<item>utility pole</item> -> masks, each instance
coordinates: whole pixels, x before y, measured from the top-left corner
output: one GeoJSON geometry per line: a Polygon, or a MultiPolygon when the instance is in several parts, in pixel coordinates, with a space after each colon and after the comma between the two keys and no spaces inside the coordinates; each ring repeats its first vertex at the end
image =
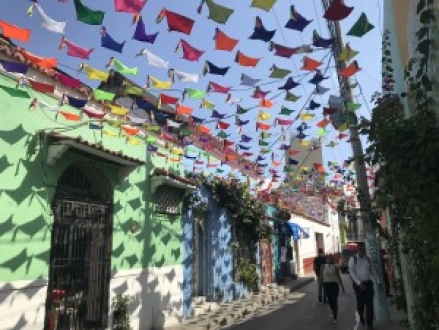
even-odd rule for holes
{"type": "MultiPolygon", "coordinates": [[[[381,264],[379,239],[377,231],[372,223],[371,212],[371,200],[367,175],[364,159],[364,153],[358,130],[358,118],[354,112],[343,109],[344,114],[348,120],[348,124],[356,174],[356,181],[359,194],[361,220],[357,222],[358,232],[365,234],[366,244],[366,248],[371,261],[380,279],[381,283],[384,283],[381,264]]],[[[329,21],[328,19],[327,23],[330,34],[335,41],[332,49],[337,72],[338,73],[346,67],[346,62],[338,60],[343,47],[343,41],[341,27],[339,21],[329,21]]],[[[389,314],[388,301],[384,290],[375,290],[374,304],[375,314],[378,321],[389,321],[389,314]]],[[[341,92],[345,103],[354,103],[352,92],[349,83],[348,79],[343,77],[338,74],[338,78],[341,92]]],[[[323,7],[326,11],[332,2],[332,0],[322,0],[323,7]]]]}

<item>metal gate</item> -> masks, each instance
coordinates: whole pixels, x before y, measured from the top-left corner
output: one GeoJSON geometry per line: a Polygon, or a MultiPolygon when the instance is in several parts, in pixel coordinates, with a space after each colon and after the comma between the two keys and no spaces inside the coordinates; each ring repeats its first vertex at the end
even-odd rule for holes
{"type": "Polygon", "coordinates": [[[66,190],[62,189],[63,194],[58,192],[53,205],[54,221],[52,235],[52,241],[47,305],[46,330],[57,330],[65,329],[74,330],[91,330],[104,329],[107,325],[109,302],[109,286],[111,266],[112,230],[112,203],[106,202],[86,201],[87,194],[82,196],[82,201],[77,198],[67,198],[66,190]]]}

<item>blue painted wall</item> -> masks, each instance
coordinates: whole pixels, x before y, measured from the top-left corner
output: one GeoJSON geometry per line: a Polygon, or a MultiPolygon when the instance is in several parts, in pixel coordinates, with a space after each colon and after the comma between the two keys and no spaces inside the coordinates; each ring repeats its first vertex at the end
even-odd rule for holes
{"type": "MultiPolygon", "coordinates": [[[[206,188],[202,187],[197,192],[203,199],[208,201],[208,208],[205,225],[204,236],[201,240],[205,246],[205,256],[206,260],[205,264],[209,268],[204,270],[205,282],[204,287],[207,301],[215,301],[219,292],[223,296],[222,301],[229,302],[235,299],[239,299],[249,294],[244,288],[241,283],[235,283],[233,279],[233,255],[230,245],[232,238],[231,221],[226,211],[218,205],[218,203],[211,198],[206,188]]],[[[186,213],[183,220],[183,240],[182,238],[184,252],[183,257],[183,313],[184,317],[190,317],[192,314],[191,300],[192,296],[191,288],[192,278],[192,263],[191,265],[193,229],[192,228],[192,213],[189,209],[186,213]]]]}

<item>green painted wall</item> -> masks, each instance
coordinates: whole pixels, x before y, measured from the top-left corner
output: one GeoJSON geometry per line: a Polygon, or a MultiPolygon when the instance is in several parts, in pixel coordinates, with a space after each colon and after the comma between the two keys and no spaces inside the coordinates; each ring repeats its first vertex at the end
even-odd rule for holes
{"type": "MultiPolygon", "coordinates": [[[[123,181],[119,181],[116,167],[97,163],[100,168],[111,181],[114,188],[114,228],[112,268],[116,270],[135,269],[157,266],[182,264],[181,241],[182,231],[181,216],[171,217],[156,214],[152,212],[153,206],[150,193],[149,174],[154,165],[179,172],[179,166],[174,163],[165,164],[164,158],[152,157],[147,153],[145,144],[138,146],[127,144],[125,137],[101,136],[100,131],[89,129],[86,123],[80,127],[73,128],[78,122],[67,121],[59,114],[57,119],[55,113],[38,109],[30,110],[29,105],[34,97],[49,104],[57,104],[57,100],[50,97],[33,91],[29,91],[30,99],[16,96],[15,88],[16,82],[0,72],[0,273],[0,282],[27,280],[47,277],[50,254],[51,226],[53,219],[50,207],[58,179],[68,165],[84,159],[67,152],[54,166],[46,165],[47,149],[37,133],[38,130],[54,131],[64,135],[79,136],[94,143],[102,143],[105,148],[147,161],[147,165],[140,166],[123,181]],[[135,235],[129,231],[132,219],[140,223],[140,229],[135,235]]],[[[73,113],[79,113],[77,109],[63,106],[63,110],[73,113]]],[[[88,118],[84,115],[83,122],[88,118]]]]}

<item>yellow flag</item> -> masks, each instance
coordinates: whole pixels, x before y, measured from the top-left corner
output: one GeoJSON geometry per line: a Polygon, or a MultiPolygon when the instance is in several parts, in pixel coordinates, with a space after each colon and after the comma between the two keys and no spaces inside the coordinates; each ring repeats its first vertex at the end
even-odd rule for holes
{"type": "Polygon", "coordinates": [[[178,155],[183,155],[184,153],[185,152],[181,149],[177,148],[172,148],[170,152],[173,154],[178,155]]]}
{"type": "Polygon", "coordinates": [[[272,114],[260,111],[258,116],[258,120],[266,120],[270,119],[271,115],[272,114]]]}
{"type": "Polygon", "coordinates": [[[314,116],[314,114],[310,114],[304,113],[306,114],[300,114],[300,118],[304,121],[306,121],[311,120],[314,116]]]}
{"type": "Polygon", "coordinates": [[[142,141],[136,138],[130,137],[128,137],[127,142],[128,143],[132,145],[141,145],[142,143],[142,141]]]}
{"type": "Polygon", "coordinates": [[[300,166],[300,169],[304,171],[308,171],[309,169],[309,167],[307,166],[300,166]]]}
{"type": "Polygon", "coordinates": [[[170,89],[172,85],[172,81],[170,81],[168,82],[159,80],[151,76],[149,78],[151,82],[152,85],[151,86],[152,88],[163,89],[170,89]]]}
{"type": "Polygon", "coordinates": [[[301,140],[300,143],[302,146],[309,146],[311,143],[311,141],[305,140],[301,140]]]}
{"type": "Polygon", "coordinates": [[[109,73],[105,71],[95,69],[90,66],[86,64],[83,64],[83,68],[86,74],[89,79],[94,80],[107,81],[108,79],[109,73]]]}
{"type": "Polygon", "coordinates": [[[120,135],[117,133],[112,131],[104,130],[103,129],[103,134],[104,134],[111,137],[117,137],[120,135]]]}
{"type": "Polygon", "coordinates": [[[129,111],[130,110],[123,107],[113,105],[109,105],[111,113],[115,115],[119,115],[123,116],[127,114],[129,111]]]}
{"type": "Polygon", "coordinates": [[[348,123],[344,123],[342,124],[338,127],[338,131],[343,132],[347,130],[348,128],[348,123]]]}
{"type": "Polygon", "coordinates": [[[154,132],[160,131],[161,127],[156,125],[145,125],[145,128],[147,131],[154,132]]]}

